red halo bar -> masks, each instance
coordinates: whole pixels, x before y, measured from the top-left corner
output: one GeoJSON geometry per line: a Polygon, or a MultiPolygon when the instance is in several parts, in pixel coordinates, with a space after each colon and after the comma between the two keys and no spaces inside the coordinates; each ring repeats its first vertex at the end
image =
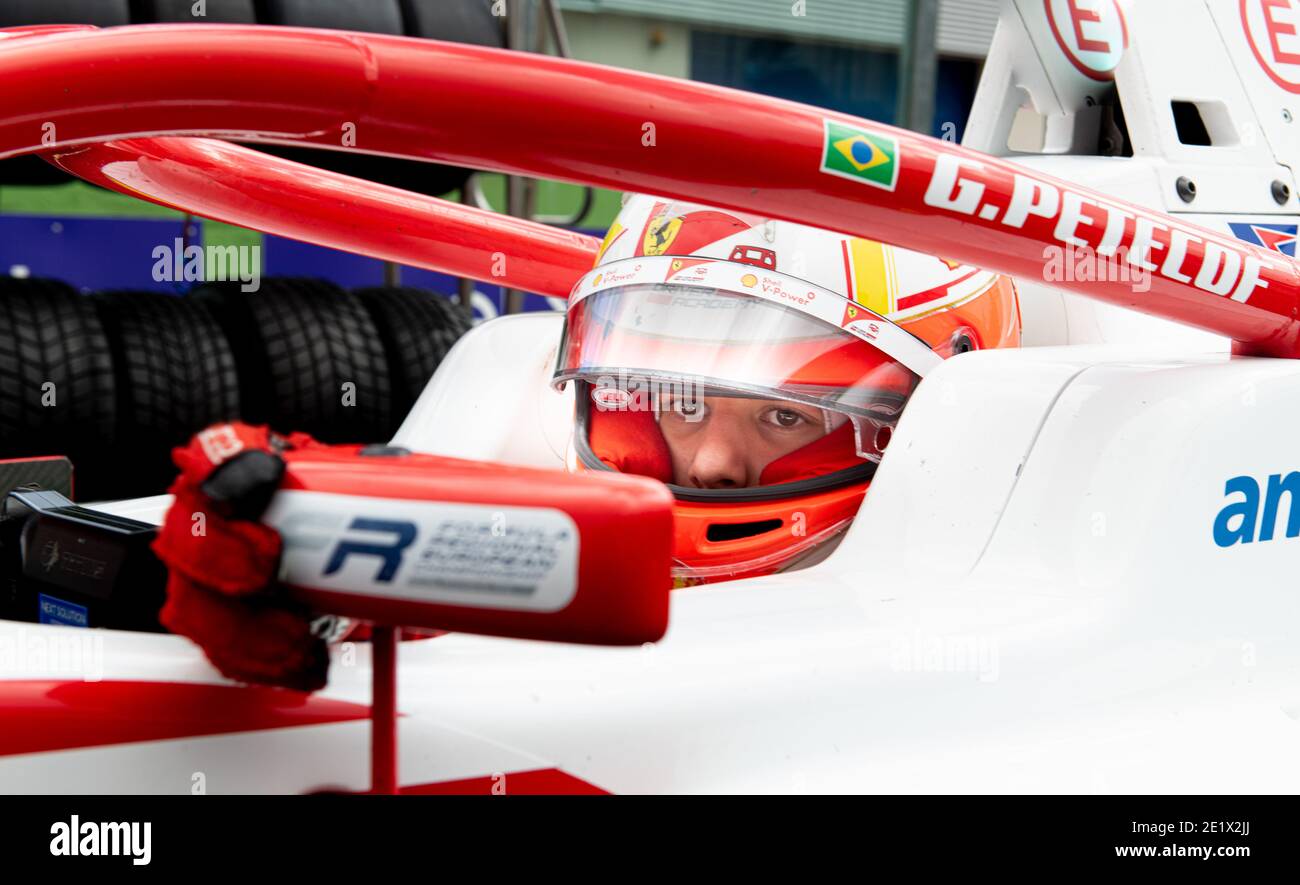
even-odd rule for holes
{"type": "Polygon", "coordinates": [[[304,165],[218,140],[194,138],[140,138],[52,150],[44,155],[50,162],[94,184],[163,205],[232,224],[370,256],[556,297],[567,297],[575,281],[592,266],[600,241],[590,236],[398,189],[304,165]]]}
{"type": "Polygon", "coordinates": [[[1287,257],[950,143],[850,116],[713,86],[555,58],[416,39],[301,29],[210,25],[158,25],[57,33],[0,42],[0,80],[7,88],[0,128],[0,157],[131,136],[185,133],[343,149],[346,134],[356,135],[352,149],[690,199],[869,237],[1024,278],[1043,278],[1045,247],[1063,245],[1069,236],[1096,247],[1107,233],[1154,265],[1150,291],[1137,293],[1127,281],[1060,281],[1062,288],[1232,337],[1244,353],[1300,356],[1300,273],[1287,257]],[[863,130],[889,145],[897,171],[886,188],[823,172],[827,120],[863,130]]]}

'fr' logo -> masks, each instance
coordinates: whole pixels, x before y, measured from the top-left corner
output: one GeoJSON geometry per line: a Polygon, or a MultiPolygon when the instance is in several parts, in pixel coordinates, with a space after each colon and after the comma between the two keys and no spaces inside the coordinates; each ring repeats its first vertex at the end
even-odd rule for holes
{"type": "Polygon", "coordinates": [[[341,540],[334,549],[324,571],[325,577],[339,571],[349,556],[368,556],[378,558],[382,563],[373,580],[383,583],[391,582],[401,564],[402,554],[415,540],[417,533],[415,524],[405,521],[384,520],[358,517],[350,523],[349,530],[386,534],[391,537],[386,543],[369,540],[341,540]]]}

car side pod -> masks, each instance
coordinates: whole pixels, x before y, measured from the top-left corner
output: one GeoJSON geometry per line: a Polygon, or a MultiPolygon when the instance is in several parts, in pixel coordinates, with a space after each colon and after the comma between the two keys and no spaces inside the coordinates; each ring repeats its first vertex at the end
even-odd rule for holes
{"type": "Polygon", "coordinates": [[[371,447],[358,451],[308,449],[286,453],[286,479],[263,519],[285,539],[280,579],[315,610],[373,622],[372,792],[396,792],[396,637],[400,627],[420,627],[538,640],[631,646],[659,640],[667,630],[672,542],[672,496],[665,485],[648,478],[609,473],[577,474],[416,454],[394,447],[371,447]]]}

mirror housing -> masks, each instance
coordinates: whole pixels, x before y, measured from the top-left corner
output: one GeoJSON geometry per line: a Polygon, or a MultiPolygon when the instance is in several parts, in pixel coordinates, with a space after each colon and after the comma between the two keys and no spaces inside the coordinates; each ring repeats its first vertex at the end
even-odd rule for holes
{"type": "Polygon", "coordinates": [[[649,478],[597,471],[578,474],[410,453],[401,449],[379,447],[354,451],[308,449],[286,453],[286,479],[262,519],[280,532],[285,542],[280,577],[294,595],[317,610],[389,626],[419,627],[529,639],[619,645],[657,641],[667,631],[672,543],[672,495],[665,485],[649,478]]]}

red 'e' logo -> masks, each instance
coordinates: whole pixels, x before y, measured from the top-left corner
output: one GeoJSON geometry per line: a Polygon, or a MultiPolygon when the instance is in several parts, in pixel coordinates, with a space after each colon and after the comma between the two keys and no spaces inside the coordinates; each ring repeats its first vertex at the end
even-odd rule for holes
{"type": "Polygon", "coordinates": [[[1266,74],[1278,85],[1289,92],[1300,93],[1300,33],[1296,30],[1300,20],[1300,11],[1291,0],[1240,0],[1240,14],[1244,31],[1253,54],[1266,74]]]}
{"type": "Polygon", "coordinates": [[[1126,22],[1116,0],[1044,0],[1046,15],[1053,34],[1066,57],[1076,69],[1091,79],[1102,81],[1113,79],[1113,73],[1127,45],[1128,38],[1126,22]]]}

